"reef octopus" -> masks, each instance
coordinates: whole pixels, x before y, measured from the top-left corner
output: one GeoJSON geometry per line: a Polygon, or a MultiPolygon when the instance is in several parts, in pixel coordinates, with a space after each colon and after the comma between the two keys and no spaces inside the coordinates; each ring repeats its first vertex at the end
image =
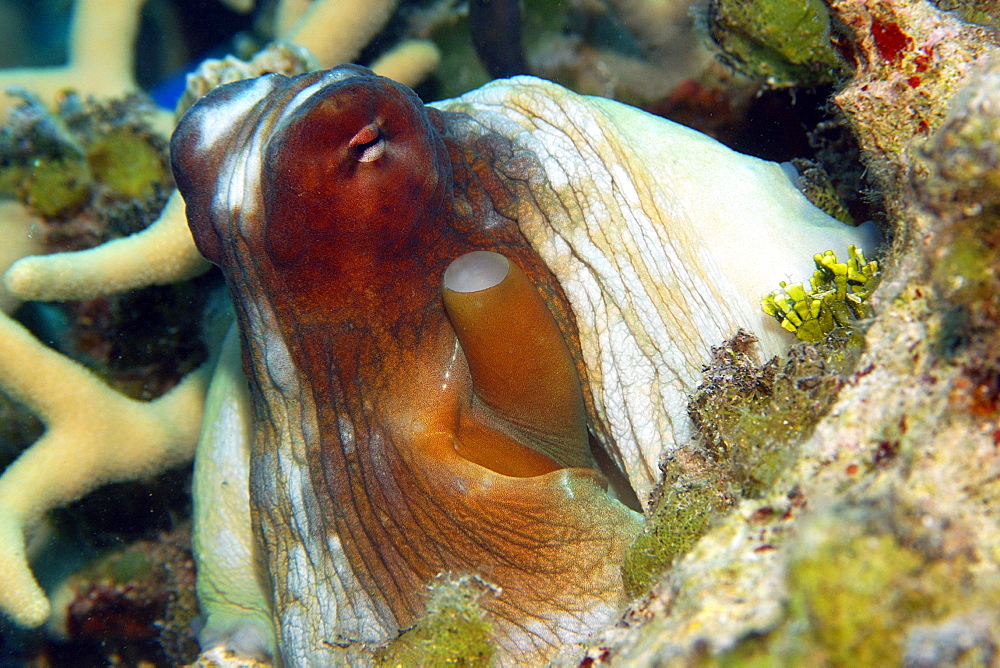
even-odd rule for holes
{"type": "Polygon", "coordinates": [[[174,171],[197,247],[226,274],[240,334],[243,373],[237,368],[232,337],[212,387],[196,470],[196,538],[200,598],[208,620],[201,640],[277,656],[289,666],[364,661],[370,648],[391,641],[424,613],[429,583],[441,576],[473,575],[491,587],[480,602],[492,624],[500,662],[542,661],[615,619],[624,604],[620,557],[641,526],[640,510],[656,480],[656,458],[686,438],[685,400],[711,347],[741,326],[758,334],[767,353],[784,345],[758,308],[759,295],[782,279],[809,275],[814,251],[872,242],[871,231],[845,227],[810,205],[779,166],[731,152],[705,136],[614,102],[584,97],[527,76],[495,83],[461,98],[428,108],[411,90],[354,65],[289,78],[279,74],[228,84],[206,95],[181,119],[170,146],[174,171]]]}

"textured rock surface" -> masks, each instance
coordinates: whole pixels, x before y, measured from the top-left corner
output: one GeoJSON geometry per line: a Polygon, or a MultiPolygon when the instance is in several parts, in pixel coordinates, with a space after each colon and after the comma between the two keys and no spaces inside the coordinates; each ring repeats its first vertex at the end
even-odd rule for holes
{"type": "Polygon", "coordinates": [[[996,510],[1000,462],[1000,341],[997,334],[1000,311],[997,132],[1000,127],[1000,76],[993,35],[921,1],[831,2],[827,3],[857,66],[856,75],[834,100],[860,141],[866,165],[883,191],[893,240],[884,282],[874,301],[876,316],[866,334],[866,349],[825,418],[799,447],[798,459],[762,498],[740,500],[628,613],[623,624],[595,641],[587,656],[628,665],[699,660],[724,663],[764,657],[813,665],[839,665],[850,662],[921,666],[966,661],[978,666],[995,661],[1000,632],[1000,530],[996,510]]]}

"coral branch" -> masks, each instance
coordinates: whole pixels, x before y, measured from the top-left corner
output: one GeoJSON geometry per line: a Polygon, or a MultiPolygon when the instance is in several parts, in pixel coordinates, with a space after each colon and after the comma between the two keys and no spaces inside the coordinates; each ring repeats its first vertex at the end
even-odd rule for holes
{"type": "Polygon", "coordinates": [[[29,256],[14,263],[3,279],[7,289],[14,296],[24,300],[54,301],[91,298],[102,295],[113,294],[148,285],[162,285],[187,279],[206,271],[210,266],[197,251],[185,218],[183,199],[175,192],[168,201],[159,219],[143,231],[85,251],[58,253],[42,256],[29,256]]]}
{"type": "Polygon", "coordinates": [[[6,316],[0,315],[0,388],[35,412],[48,427],[44,436],[7,468],[0,480],[0,563],[0,607],[22,626],[36,626],[44,622],[49,613],[49,603],[31,573],[25,554],[24,530],[48,510],[77,499],[102,484],[155,474],[190,459],[198,436],[208,373],[204,367],[188,376],[170,392],[153,402],[134,401],[110,389],[87,369],[39,343],[25,328],[6,316]]]}
{"type": "MultiPolygon", "coordinates": [[[[103,484],[151,475],[192,458],[200,427],[208,365],[186,377],[173,391],[150,403],[131,400],[112,390],[85,368],[41,344],[22,326],[0,313],[0,388],[38,414],[47,427],[46,433],[0,476],[0,610],[22,625],[37,626],[49,616],[49,603],[31,573],[25,551],[25,528],[48,510],[76,499],[103,484]]],[[[211,266],[198,254],[186,222],[183,200],[174,193],[158,219],[149,229],[86,251],[26,257],[13,264],[3,278],[11,295],[5,307],[12,309],[18,299],[54,301],[83,299],[192,278],[211,266]]],[[[133,53],[143,0],[75,0],[68,64],[56,67],[14,69],[0,73],[0,89],[24,87],[49,104],[66,89],[98,97],[117,97],[136,90],[133,53]]],[[[365,1],[318,0],[299,16],[293,28],[278,31],[284,38],[316,51],[323,64],[352,60],[382,27],[397,4],[393,0],[365,1]]],[[[383,74],[414,85],[436,66],[439,56],[434,46],[414,39],[390,51],[377,65],[383,74]]],[[[13,243],[14,232],[19,240],[36,220],[19,205],[0,208],[0,230],[9,230],[10,249],[0,269],[24,254],[41,251],[32,244],[13,243]]],[[[173,114],[164,111],[156,117],[156,127],[168,134],[174,126],[173,114]]],[[[310,58],[286,49],[272,56],[297,63],[310,58]]],[[[18,98],[0,93],[0,120],[18,98]]],[[[248,8],[250,3],[231,0],[233,7],[248,8]]]]}
{"type": "Polygon", "coordinates": [[[414,86],[422,81],[437,68],[441,58],[440,52],[435,44],[428,40],[413,39],[402,42],[380,57],[371,65],[371,69],[377,74],[394,80],[408,86],[414,86]]]}
{"type": "Polygon", "coordinates": [[[46,100],[53,100],[62,90],[73,89],[82,94],[106,97],[120,96],[138,89],[132,74],[132,49],[137,35],[141,8],[146,0],[77,0],[73,16],[70,40],[70,54],[66,65],[44,68],[22,68],[6,70],[0,78],[0,115],[6,115],[7,111],[18,100],[5,92],[9,88],[26,88],[46,100]]]}
{"type": "Polygon", "coordinates": [[[282,34],[281,39],[293,42],[309,49],[318,59],[324,68],[355,60],[360,52],[382,28],[395,8],[396,0],[316,0],[288,31],[282,34]],[[338,38],[330,39],[333,31],[338,38]]]}

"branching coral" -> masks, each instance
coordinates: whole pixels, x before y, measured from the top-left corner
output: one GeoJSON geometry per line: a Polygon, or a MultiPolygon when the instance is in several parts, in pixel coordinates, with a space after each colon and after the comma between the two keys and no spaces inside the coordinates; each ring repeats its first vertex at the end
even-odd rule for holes
{"type": "Polygon", "coordinates": [[[186,222],[183,200],[175,193],[169,200],[158,220],[147,229],[88,250],[27,257],[15,262],[4,276],[5,286],[12,295],[23,300],[55,301],[90,298],[101,295],[117,293],[143,286],[165,284],[187,279],[206,271],[210,265],[197,253],[186,222]]]}
{"type": "MultiPolygon", "coordinates": [[[[208,268],[195,249],[185,222],[182,200],[175,194],[163,211],[161,219],[142,234],[123,239],[91,251],[28,258],[5,277],[7,288],[21,299],[52,300],[79,299],[126,290],[145,285],[167,283],[192,276],[208,268]]],[[[0,74],[0,87],[24,85],[43,98],[51,99],[65,89],[102,97],[120,96],[137,89],[132,76],[131,46],[137,32],[139,11],[146,0],[107,3],[100,0],[79,0],[74,17],[70,64],[59,68],[20,70],[0,74]]],[[[317,68],[351,60],[381,27],[396,1],[381,2],[377,11],[363,3],[365,11],[355,4],[326,0],[314,3],[307,12],[288,26],[281,36],[317,54],[312,66],[317,68]],[[330,25],[341,26],[344,21],[350,23],[338,31],[340,39],[330,39],[330,25]]],[[[387,53],[373,65],[374,71],[407,84],[415,84],[437,65],[437,49],[424,40],[410,40],[387,53]]],[[[165,129],[173,124],[161,117],[165,129]]]]}
{"type": "Polygon", "coordinates": [[[140,10],[147,0],[77,0],[71,27],[69,62],[65,65],[56,67],[15,69],[0,73],[0,116],[4,116],[16,99],[6,92],[12,88],[24,88],[50,101],[65,90],[74,90],[82,94],[100,97],[119,97],[138,90],[133,74],[133,62],[132,51],[139,26],[140,10]]]}
{"type": "MultiPolygon", "coordinates": [[[[14,69],[0,73],[0,90],[24,88],[50,101],[66,90],[102,98],[119,97],[139,89],[134,76],[133,47],[138,34],[141,9],[147,0],[76,0],[70,35],[70,54],[67,64],[55,67],[14,69]]],[[[319,0],[310,5],[278,13],[284,17],[275,34],[277,39],[298,44],[314,53],[323,68],[353,60],[383,26],[396,4],[396,0],[364,1],[319,0]]],[[[401,81],[413,85],[436,67],[438,53],[422,40],[416,49],[406,41],[402,46],[414,60],[407,68],[415,78],[401,81]]],[[[4,116],[16,99],[4,91],[0,96],[0,116],[4,116]]],[[[169,114],[163,113],[161,128],[168,131],[171,125],[169,114]]]]}
{"type": "Polygon", "coordinates": [[[21,625],[37,626],[49,617],[49,602],[31,574],[25,552],[24,532],[49,509],[66,504],[102,484],[154,474],[191,458],[198,431],[208,372],[207,368],[192,374],[170,392],[154,402],[133,401],[113,391],[89,371],[40,343],[23,327],[5,315],[0,316],[0,388],[35,412],[46,425],[45,435],[8,468],[0,480],[0,563],[0,607],[21,625]]]}

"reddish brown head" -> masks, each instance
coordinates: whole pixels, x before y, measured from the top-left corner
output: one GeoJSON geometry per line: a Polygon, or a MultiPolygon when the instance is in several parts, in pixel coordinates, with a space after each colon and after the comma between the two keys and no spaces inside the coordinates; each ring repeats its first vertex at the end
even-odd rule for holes
{"type": "Polygon", "coordinates": [[[352,77],[319,90],[278,124],[265,152],[265,171],[262,187],[273,196],[266,204],[268,250],[275,261],[285,264],[308,262],[332,252],[339,256],[376,254],[395,255],[405,251],[421,222],[433,221],[451,182],[450,162],[441,137],[432,127],[426,110],[412,92],[384,78],[352,77]]]}
{"type": "Polygon", "coordinates": [[[178,186],[187,203],[192,230],[201,252],[214,262],[224,265],[221,239],[236,232],[231,227],[237,217],[254,217],[264,229],[244,230],[252,251],[265,251],[276,266],[310,267],[322,262],[328,271],[354,264],[360,259],[381,258],[405,253],[413,238],[421,233],[420,222],[434,221],[450,192],[451,164],[444,144],[425,107],[411,90],[356,66],[342,66],[337,69],[290,78],[274,75],[228,84],[206,95],[181,121],[172,139],[171,154],[178,186]]]}

